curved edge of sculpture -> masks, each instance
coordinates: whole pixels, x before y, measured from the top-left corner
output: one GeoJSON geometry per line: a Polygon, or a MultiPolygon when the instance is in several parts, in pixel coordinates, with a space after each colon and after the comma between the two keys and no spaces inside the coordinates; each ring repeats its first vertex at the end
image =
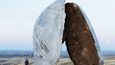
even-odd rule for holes
{"type": "Polygon", "coordinates": [[[104,61],[103,60],[101,51],[99,43],[97,39],[97,37],[93,28],[88,18],[82,8],[79,7],[85,18],[87,23],[89,26],[89,28],[92,34],[95,41],[95,45],[98,53],[99,59],[99,61],[100,65],[104,65],[104,61]]]}

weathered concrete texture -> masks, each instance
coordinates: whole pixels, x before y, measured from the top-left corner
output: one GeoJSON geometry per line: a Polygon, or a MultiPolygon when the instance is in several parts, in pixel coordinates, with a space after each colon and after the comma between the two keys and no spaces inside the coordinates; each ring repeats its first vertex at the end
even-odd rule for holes
{"type": "Polygon", "coordinates": [[[70,56],[70,59],[73,61],[74,65],[99,65],[99,58],[96,47],[95,46],[95,41],[92,34],[86,21],[83,15],[78,6],[72,3],[68,3],[66,4],[65,5],[65,14],[66,12],[65,27],[63,37],[63,41],[66,41],[67,50],[70,56]]]}
{"type": "Polygon", "coordinates": [[[33,34],[33,42],[34,48],[33,46],[34,51],[33,49],[34,53],[34,60],[35,58],[34,63],[36,65],[56,65],[59,60],[60,56],[61,47],[62,43],[62,38],[64,26],[65,18],[65,14],[64,10],[65,0],[58,0],[54,2],[45,9],[40,15],[35,24],[33,34]]]}

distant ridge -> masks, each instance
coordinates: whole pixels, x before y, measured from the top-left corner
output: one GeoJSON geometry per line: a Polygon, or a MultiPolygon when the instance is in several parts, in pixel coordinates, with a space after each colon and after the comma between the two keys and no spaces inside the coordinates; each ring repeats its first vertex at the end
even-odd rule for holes
{"type": "Polygon", "coordinates": [[[5,57],[33,57],[33,52],[29,50],[0,50],[0,58],[5,57]]]}
{"type": "MultiPolygon", "coordinates": [[[[33,57],[33,53],[32,50],[0,50],[0,58],[9,57],[7,58],[14,57],[33,57]]],[[[61,58],[65,58],[69,57],[68,53],[66,52],[68,51],[61,51],[61,58]]]]}
{"type": "Polygon", "coordinates": [[[105,56],[115,56],[115,51],[102,51],[102,55],[105,56]]]}
{"type": "MultiPolygon", "coordinates": [[[[33,51],[31,50],[0,50],[0,58],[7,57],[33,57],[33,51]]],[[[105,56],[115,56],[115,51],[102,51],[102,55],[105,56]]],[[[68,53],[66,52],[68,51],[61,51],[61,58],[65,58],[69,57],[68,53]]]]}

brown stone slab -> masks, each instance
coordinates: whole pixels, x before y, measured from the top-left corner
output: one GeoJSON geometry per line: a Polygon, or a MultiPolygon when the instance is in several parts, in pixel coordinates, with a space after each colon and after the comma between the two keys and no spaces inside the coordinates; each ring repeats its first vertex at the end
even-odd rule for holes
{"type": "Polygon", "coordinates": [[[75,4],[71,3],[67,3],[66,5],[65,3],[65,11],[66,15],[65,22],[65,27],[63,37],[63,41],[65,41],[66,42],[67,50],[70,56],[70,59],[73,61],[74,65],[99,65],[99,58],[96,47],[95,46],[95,41],[91,32],[85,18],[84,17],[79,7],[80,6],[78,6],[75,4]]]}

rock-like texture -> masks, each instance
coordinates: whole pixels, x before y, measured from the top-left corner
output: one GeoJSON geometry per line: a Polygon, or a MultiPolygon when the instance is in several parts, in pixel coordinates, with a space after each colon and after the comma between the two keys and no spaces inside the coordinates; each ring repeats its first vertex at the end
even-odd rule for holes
{"type": "Polygon", "coordinates": [[[60,57],[61,46],[62,44],[62,40],[64,25],[65,19],[64,21],[65,17],[64,6],[65,0],[58,0],[56,1],[46,8],[41,14],[37,20],[35,24],[33,35],[34,52],[34,56],[35,62],[34,60],[35,65],[56,65],[60,57]]]}
{"type": "Polygon", "coordinates": [[[70,56],[70,59],[73,61],[74,65],[99,65],[99,59],[98,52],[95,45],[95,40],[91,31],[89,28],[89,27],[88,23],[87,23],[85,18],[79,7],[80,6],[78,6],[75,4],[71,3],[67,3],[66,5],[65,3],[65,11],[66,15],[65,22],[65,27],[63,37],[63,41],[65,41],[67,48],[67,50],[70,56]]]}

